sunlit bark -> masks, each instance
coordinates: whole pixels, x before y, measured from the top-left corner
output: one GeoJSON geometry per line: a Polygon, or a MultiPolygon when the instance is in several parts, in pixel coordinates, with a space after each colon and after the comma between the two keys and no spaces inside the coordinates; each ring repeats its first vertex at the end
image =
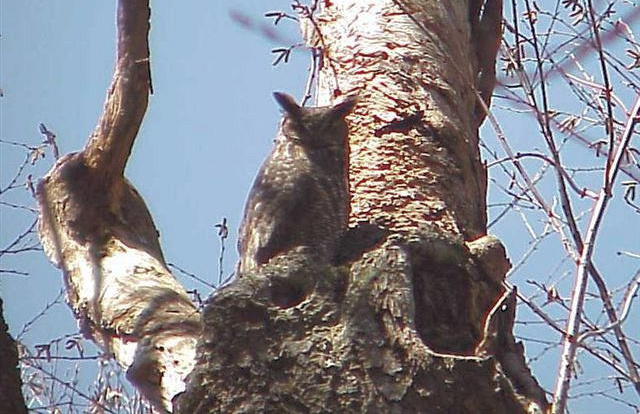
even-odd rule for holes
{"type": "Polygon", "coordinates": [[[319,105],[329,104],[346,95],[358,94],[359,102],[349,119],[350,127],[351,227],[377,226],[383,236],[371,243],[366,233],[351,229],[341,247],[347,260],[332,264],[318,264],[302,251],[292,250],[217,292],[204,308],[204,332],[188,391],[179,398],[179,412],[358,412],[501,413],[540,412],[548,406],[544,394],[525,364],[522,346],[514,341],[515,293],[505,289],[502,283],[509,263],[499,239],[486,234],[486,174],[479,155],[477,128],[482,119],[480,99],[488,104],[493,84],[495,56],[500,34],[501,2],[413,1],[373,1],[334,0],[323,2],[321,11],[298,7],[306,43],[322,53],[316,80],[319,105]]]}
{"type": "Polygon", "coordinates": [[[122,175],[146,109],[151,82],[148,45],[149,15],[148,0],[129,1],[121,0],[118,5],[118,51],[114,77],[99,124],[82,151],[62,157],[38,185],[37,196],[40,210],[39,233],[44,250],[51,261],[63,271],[68,300],[84,334],[114,356],[127,371],[127,376],[158,410],[170,409],[170,399],[184,388],[184,378],[193,368],[196,338],[199,332],[199,315],[186,293],[167,268],[158,240],[158,233],[146,205],[135,189],[122,175]]]}

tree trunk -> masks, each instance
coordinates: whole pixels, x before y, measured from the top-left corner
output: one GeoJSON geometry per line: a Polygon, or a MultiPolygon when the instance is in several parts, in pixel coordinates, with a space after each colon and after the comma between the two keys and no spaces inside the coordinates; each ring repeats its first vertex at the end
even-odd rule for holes
{"type": "Polygon", "coordinates": [[[0,300],[0,368],[0,401],[0,413],[5,413],[26,414],[27,412],[21,389],[22,384],[18,367],[18,353],[15,342],[9,334],[7,325],[4,319],[2,298],[0,300]]]}
{"type": "Polygon", "coordinates": [[[187,391],[177,399],[179,413],[275,412],[504,413],[543,412],[547,407],[545,395],[525,365],[522,345],[515,342],[512,332],[515,310],[515,292],[505,289],[502,281],[510,265],[500,240],[486,234],[486,174],[479,155],[477,130],[495,83],[495,58],[499,41],[502,4],[499,0],[479,1],[335,0],[322,2],[322,10],[299,9],[306,44],[322,52],[317,91],[319,103],[328,105],[342,95],[358,94],[359,104],[349,117],[351,224],[338,254],[342,260],[334,264],[320,264],[296,248],[217,291],[209,300],[203,314],[204,329],[187,391]],[[373,239],[367,229],[380,229],[373,239]]]}
{"type": "Polygon", "coordinates": [[[39,231],[46,254],[64,273],[69,301],[87,336],[115,355],[139,390],[160,410],[169,409],[172,397],[183,390],[185,376],[196,363],[187,390],[174,401],[179,412],[342,412],[514,413],[543,411],[547,405],[544,394],[525,366],[522,347],[512,336],[516,294],[502,286],[509,263],[500,240],[486,234],[486,175],[479,156],[477,130],[495,81],[495,56],[500,33],[501,2],[366,0],[324,0],[322,10],[299,7],[306,42],[323,53],[316,88],[320,103],[332,102],[342,94],[357,94],[360,102],[350,117],[350,229],[344,233],[335,263],[319,262],[304,249],[294,248],[216,292],[208,302],[201,321],[187,295],[166,268],[153,221],[141,197],[122,174],[146,107],[150,87],[148,41],[148,3],[144,0],[120,1],[118,8],[118,62],[101,121],[83,151],[63,157],[38,185],[39,231]]]}

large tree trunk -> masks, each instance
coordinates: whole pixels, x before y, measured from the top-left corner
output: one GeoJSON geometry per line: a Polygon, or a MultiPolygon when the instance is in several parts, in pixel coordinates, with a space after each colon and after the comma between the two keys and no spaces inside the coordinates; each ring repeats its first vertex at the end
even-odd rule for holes
{"type": "Polygon", "coordinates": [[[500,241],[486,234],[486,176],[479,154],[477,129],[484,116],[481,101],[488,103],[495,79],[494,64],[500,33],[501,1],[491,0],[484,5],[476,1],[334,0],[323,2],[323,10],[301,16],[307,45],[321,50],[323,57],[318,80],[318,98],[321,105],[332,102],[341,95],[357,93],[360,102],[350,117],[351,230],[344,239],[341,254],[344,261],[335,265],[320,265],[298,250],[277,257],[266,265],[223,288],[209,300],[203,315],[204,329],[187,392],[178,398],[179,413],[284,412],[510,413],[541,412],[547,408],[546,397],[524,363],[523,349],[512,337],[516,292],[506,290],[502,283],[509,264],[500,241]],[[356,230],[373,226],[382,230],[373,244],[369,233],[356,230]]]}
{"type": "Polygon", "coordinates": [[[302,14],[306,42],[323,53],[317,88],[320,103],[331,102],[340,95],[356,93],[360,102],[348,119],[351,126],[350,147],[351,228],[343,239],[337,263],[320,264],[299,248],[281,255],[215,293],[203,313],[204,330],[200,333],[200,318],[185,293],[166,268],[153,222],[142,199],[122,174],[146,107],[150,84],[147,40],[149,11],[146,0],[120,0],[118,10],[118,63],[101,121],[83,151],[63,157],[38,185],[41,239],[48,257],[63,270],[71,305],[86,334],[110,352],[128,369],[128,377],[160,411],[170,407],[172,397],[184,388],[184,377],[196,363],[188,388],[176,401],[179,412],[349,412],[516,413],[546,409],[546,399],[524,363],[523,351],[512,335],[516,296],[501,283],[509,264],[500,241],[486,234],[486,176],[479,157],[477,128],[483,117],[480,102],[488,103],[493,84],[496,46],[499,35],[501,2],[491,0],[484,4],[463,1],[325,0],[322,11],[302,14]],[[198,336],[198,354],[193,356],[198,336]]]}

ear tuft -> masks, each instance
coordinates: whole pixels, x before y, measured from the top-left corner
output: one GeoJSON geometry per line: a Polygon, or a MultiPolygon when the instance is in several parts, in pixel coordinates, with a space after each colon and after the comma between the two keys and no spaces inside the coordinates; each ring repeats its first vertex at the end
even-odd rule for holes
{"type": "Polygon", "coordinates": [[[358,99],[356,95],[349,95],[340,102],[334,105],[331,111],[332,115],[336,118],[343,118],[347,116],[355,107],[357,105],[358,99]]]}
{"type": "Polygon", "coordinates": [[[290,95],[285,93],[279,92],[274,92],[273,95],[275,99],[287,115],[297,119],[300,118],[302,112],[302,108],[297,104],[294,98],[290,95]]]}

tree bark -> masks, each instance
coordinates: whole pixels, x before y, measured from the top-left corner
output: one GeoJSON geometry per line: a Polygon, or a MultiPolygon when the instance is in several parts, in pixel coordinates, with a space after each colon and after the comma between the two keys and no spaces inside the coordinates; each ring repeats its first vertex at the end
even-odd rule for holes
{"type": "Polygon", "coordinates": [[[5,413],[26,414],[27,410],[24,402],[24,398],[21,389],[22,384],[18,367],[18,353],[16,343],[10,335],[4,318],[2,298],[0,301],[0,368],[0,401],[0,413],[5,413]]]}
{"type": "Polygon", "coordinates": [[[194,368],[186,391],[174,400],[176,411],[187,413],[232,412],[360,412],[499,413],[542,412],[547,406],[544,394],[525,365],[522,346],[514,341],[515,293],[502,287],[509,263],[500,240],[486,234],[486,174],[479,155],[477,128],[483,117],[477,100],[489,102],[495,74],[494,66],[500,28],[501,2],[414,0],[335,0],[322,2],[322,11],[300,10],[306,43],[323,51],[317,90],[320,103],[332,102],[341,95],[357,93],[360,101],[350,118],[350,158],[351,227],[346,233],[334,263],[320,263],[302,249],[292,249],[216,292],[203,311],[204,330],[194,306],[166,267],[153,221],[141,197],[122,175],[146,107],[150,85],[148,45],[149,12],[146,0],[118,2],[118,62],[101,121],[83,151],[63,157],[38,185],[39,231],[46,254],[64,273],[69,301],[85,333],[127,367],[128,377],[159,411],[169,409],[173,397],[184,389],[184,376],[194,368]]]}
{"type": "Polygon", "coordinates": [[[495,79],[495,58],[499,42],[502,5],[500,1],[386,0],[334,0],[323,2],[321,11],[301,9],[300,17],[307,45],[322,51],[317,90],[319,104],[329,104],[342,95],[358,94],[359,103],[350,117],[350,157],[351,226],[338,254],[345,260],[334,265],[319,264],[298,249],[276,257],[266,265],[223,288],[210,298],[203,312],[204,328],[188,390],[177,399],[178,413],[272,412],[499,413],[543,412],[548,406],[544,393],[525,364],[522,345],[514,341],[515,293],[504,288],[503,279],[510,265],[499,239],[486,234],[486,173],[479,154],[477,129],[484,116],[479,100],[489,103],[495,79]],[[382,236],[371,242],[363,228],[379,227],[382,236]]]}
{"type": "Polygon", "coordinates": [[[46,254],[53,263],[63,270],[68,300],[85,335],[93,340],[127,369],[127,376],[144,396],[160,411],[168,410],[174,395],[184,389],[184,378],[193,368],[196,339],[200,329],[199,314],[183,288],[168,271],[159,243],[157,231],[147,207],[137,191],[122,175],[147,107],[149,90],[151,86],[148,41],[150,11],[147,0],[119,0],[117,12],[118,41],[115,73],[99,124],[82,151],[62,157],[37,186],[37,196],[39,207],[39,235],[46,254]]]}

